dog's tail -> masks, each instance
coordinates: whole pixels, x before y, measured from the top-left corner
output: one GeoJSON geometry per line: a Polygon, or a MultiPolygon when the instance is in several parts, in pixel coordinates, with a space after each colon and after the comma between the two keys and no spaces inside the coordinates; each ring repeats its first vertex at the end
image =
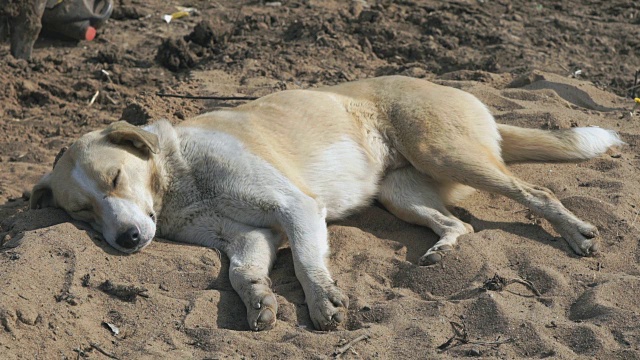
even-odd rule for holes
{"type": "Polygon", "coordinates": [[[498,129],[502,139],[502,157],[506,163],[521,162],[550,161],[577,161],[590,159],[606,152],[610,147],[625,144],[615,131],[594,127],[581,127],[563,130],[543,130],[522,128],[508,125],[498,124],[498,129]]]}

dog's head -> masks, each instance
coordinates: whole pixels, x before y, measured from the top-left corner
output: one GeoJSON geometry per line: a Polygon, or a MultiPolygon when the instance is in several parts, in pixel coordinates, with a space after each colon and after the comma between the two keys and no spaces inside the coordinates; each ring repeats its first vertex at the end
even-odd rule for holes
{"type": "Polygon", "coordinates": [[[71,217],[91,224],[94,229],[100,232],[109,244],[120,251],[131,253],[141,249],[150,243],[156,232],[156,212],[159,206],[157,198],[159,190],[156,163],[153,159],[159,151],[159,141],[155,134],[121,121],[112,124],[104,130],[95,131],[83,136],[72,145],[57,161],[52,172],[44,176],[33,189],[30,201],[30,208],[60,207],[69,213],[71,217]]]}

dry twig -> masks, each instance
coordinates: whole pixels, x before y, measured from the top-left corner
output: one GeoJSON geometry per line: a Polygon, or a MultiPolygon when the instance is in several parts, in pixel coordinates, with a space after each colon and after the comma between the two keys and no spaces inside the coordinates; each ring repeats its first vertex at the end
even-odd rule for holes
{"type": "Polygon", "coordinates": [[[107,352],[101,348],[98,344],[94,343],[90,343],[90,346],[98,351],[102,354],[112,359],[113,359],[119,360],[120,359],[116,356],[112,354],[107,352]]]}
{"type": "Polygon", "coordinates": [[[357,343],[363,340],[369,339],[371,335],[365,334],[364,334],[355,338],[344,345],[340,347],[339,347],[335,350],[333,355],[337,358],[340,358],[342,354],[343,354],[350,349],[357,343]]]}
{"type": "Polygon", "coordinates": [[[186,95],[176,94],[156,93],[157,96],[162,97],[170,97],[175,98],[192,99],[213,100],[234,101],[251,100],[255,100],[259,97],[241,96],[200,96],[186,95]]]}
{"type": "Polygon", "coordinates": [[[525,286],[530,290],[537,296],[541,296],[541,294],[533,284],[533,283],[527,280],[519,278],[512,278],[510,279],[502,277],[495,273],[494,277],[484,282],[482,288],[483,290],[500,291],[504,290],[505,287],[513,283],[519,283],[525,286]]]}
{"type": "Polygon", "coordinates": [[[88,105],[89,106],[93,105],[96,100],[98,97],[100,93],[99,89],[93,96],[90,101],[88,105]]]}
{"type": "Polygon", "coordinates": [[[471,344],[485,346],[498,346],[502,344],[512,342],[513,340],[512,338],[508,338],[504,340],[500,340],[500,336],[494,341],[473,341],[469,340],[469,336],[466,327],[464,323],[462,324],[456,322],[450,321],[450,324],[455,334],[444,343],[437,347],[442,352],[454,347],[465,344],[471,344]]]}

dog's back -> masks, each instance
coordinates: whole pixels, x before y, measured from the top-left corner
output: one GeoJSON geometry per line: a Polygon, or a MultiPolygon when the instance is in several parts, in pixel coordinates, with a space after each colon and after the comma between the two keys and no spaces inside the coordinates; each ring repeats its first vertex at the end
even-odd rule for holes
{"type": "Polygon", "coordinates": [[[586,129],[554,132],[497,125],[489,111],[476,97],[463,91],[418,79],[396,76],[387,76],[310,90],[293,90],[275,93],[230,110],[214,111],[184,122],[180,126],[230,134],[256,155],[264,159],[281,172],[307,194],[315,198],[327,207],[328,219],[339,218],[369,202],[377,194],[379,182],[389,171],[419,162],[420,171],[439,183],[440,195],[447,204],[459,199],[461,178],[475,175],[458,173],[469,166],[451,166],[455,161],[470,164],[490,163],[506,171],[503,161],[563,161],[580,160],[580,146],[590,148],[590,158],[620,142],[609,132],[586,129]],[[589,140],[597,141],[598,146],[588,146],[589,140]],[[504,148],[501,135],[505,136],[504,148]]]}

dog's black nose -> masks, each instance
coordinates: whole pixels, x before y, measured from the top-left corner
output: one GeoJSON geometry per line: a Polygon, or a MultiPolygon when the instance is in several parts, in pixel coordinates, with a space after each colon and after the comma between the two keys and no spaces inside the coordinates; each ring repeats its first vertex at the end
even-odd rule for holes
{"type": "Polygon", "coordinates": [[[129,249],[135,248],[140,242],[140,233],[138,228],[134,226],[128,229],[117,237],[116,242],[118,245],[124,248],[129,249]]]}

